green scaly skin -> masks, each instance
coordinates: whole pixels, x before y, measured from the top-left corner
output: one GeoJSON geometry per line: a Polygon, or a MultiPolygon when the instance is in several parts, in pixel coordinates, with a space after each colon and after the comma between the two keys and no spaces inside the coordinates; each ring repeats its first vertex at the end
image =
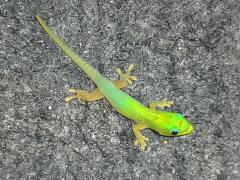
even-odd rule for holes
{"type": "Polygon", "coordinates": [[[114,84],[98,72],[97,70],[78,55],[67,45],[61,40],[61,38],[54,33],[39,16],[36,16],[37,21],[39,22],[42,27],[56,44],[62,49],[67,56],[83,70],[96,85],[104,96],[114,109],[126,117],[146,126],[146,127],[154,130],[162,135],[169,136],[179,136],[188,134],[192,132],[193,128],[190,122],[184,118],[181,114],[173,112],[157,111],[157,110],[146,107],[141,103],[116,87],[114,84]]]}

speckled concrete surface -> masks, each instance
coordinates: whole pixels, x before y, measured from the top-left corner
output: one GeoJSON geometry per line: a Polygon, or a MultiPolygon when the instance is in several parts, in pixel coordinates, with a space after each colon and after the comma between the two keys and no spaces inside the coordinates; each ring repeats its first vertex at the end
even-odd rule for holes
{"type": "Polygon", "coordinates": [[[193,0],[174,1],[170,0],[152,1],[104,1],[50,0],[36,1],[4,0],[0,5],[0,148],[0,179],[120,179],[165,179],[234,180],[240,179],[240,75],[240,1],[193,0]],[[159,100],[165,97],[175,101],[175,105],[170,109],[184,114],[195,125],[195,133],[188,136],[173,138],[162,137],[148,129],[143,133],[150,138],[149,146],[143,153],[133,146],[134,137],[131,131],[132,122],[123,117],[112,109],[105,100],[87,104],[75,101],[69,104],[64,103],[64,99],[68,94],[67,89],[71,87],[91,90],[94,86],[82,71],[77,68],[49,39],[33,17],[38,14],[42,16],[53,29],[78,52],[110,79],[116,77],[115,67],[125,68],[131,63],[136,64],[133,74],[139,78],[133,85],[124,90],[144,104],[154,100],[159,100]],[[168,139],[168,144],[161,143],[168,139]]]}

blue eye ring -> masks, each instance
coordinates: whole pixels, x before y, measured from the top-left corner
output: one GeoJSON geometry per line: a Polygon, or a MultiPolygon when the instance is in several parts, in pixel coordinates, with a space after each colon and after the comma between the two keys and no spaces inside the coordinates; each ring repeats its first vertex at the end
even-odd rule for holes
{"type": "Polygon", "coordinates": [[[176,130],[172,130],[171,133],[171,134],[175,136],[178,135],[179,131],[175,129],[176,130]]]}

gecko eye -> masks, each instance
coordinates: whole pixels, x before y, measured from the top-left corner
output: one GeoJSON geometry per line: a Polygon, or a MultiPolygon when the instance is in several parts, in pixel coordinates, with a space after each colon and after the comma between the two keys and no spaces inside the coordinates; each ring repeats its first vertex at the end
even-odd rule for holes
{"type": "Polygon", "coordinates": [[[172,131],[171,132],[172,135],[176,135],[180,132],[178,130],[174,130],[172,131]]]}
{"type": "Polygon", "coordinates": [[[177,116],[181,118],[183,118],[183,115],[179,113],[177,113],[177,116]]]}

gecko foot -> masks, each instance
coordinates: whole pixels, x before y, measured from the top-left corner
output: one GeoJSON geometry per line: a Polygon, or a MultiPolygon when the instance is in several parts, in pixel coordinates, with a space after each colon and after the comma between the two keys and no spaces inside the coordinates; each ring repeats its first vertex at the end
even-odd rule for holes
{"type": "Polygon", "coordinates": [[[148,140],[150,139],[142,135],[138,137],[137,136],[137,140],[135,140],[134,145],[137,146],[139,145],[141,150],[144,151],[147,145],[146,141],[150,141],[148,140]]]}
{"type": "Polygon", "coordinates": [[[128,83],[128,84],[132,84],[133,80],[134,81],[138,79],[134,76],[130,75],[131,72],[134,66],[133,64],[130,64],[126,73],[122,73],[122,72],[119,67],[118,69],[117,67],[116,71],[120,76],[120,80],[121,80],[128,83]]]}
{"type": "Polygon", "coordinates": [[[175,103],[172,101],[168,101],[167,98],[164,98],[163,100],[155,102],[151,102],[149,103],[149,107],[152,109],[156,109],[156,107],[160,107],[162,109],[166,107],[170,107],[175,103]]]}
{"type": "Polygon", "coordinates": [[[65,102],[69,102],[73,100],[74,99],[78,99],[80,102],[80,100],[85,101],[87,101],[86,94],[87,96],[88,92],[83,90],[81,90],[69,89],[69,91],[68,89],[69,93],[73,93],[75,95],[69,96],[68,95],[65,99],[65,102]]]}

